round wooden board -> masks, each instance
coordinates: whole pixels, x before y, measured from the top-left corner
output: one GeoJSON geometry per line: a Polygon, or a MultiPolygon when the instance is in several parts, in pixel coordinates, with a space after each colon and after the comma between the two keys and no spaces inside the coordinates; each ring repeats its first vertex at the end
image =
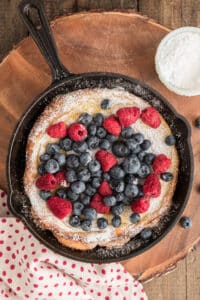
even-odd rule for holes
{"type": "MultiPolygon", "coordinates": [[[[141,280],[145,281],[168,271],[198,243],[200,236],[199,216],[200,212],[199,186],[200,178],[200,131],[193,126],[194,119],[200,114],[200,97],[181,97],[171,92],[161,84],[155,71],[154,62],[155,51],[160,41],[169,30],[140,15],[128,12],[95,12],[91,13],[82,13],[60,18],[52,22],[52,27],[61,60],[72,73],[80,73],[90,71],[108,71],[122,73],[140,79],[157,90],[171,102],[178,112],[186,116],[192,127],[192,140],[195,159],[195,171],[193,188],[190,199],[184,214],[192,217],[193,225],[192,230],[184,230],[178,225],[158,244],[145,253],[123,263],[127,270],[141,280]]],[[[2,188],[6,189],[6,159],[8,143],[12,132],[19,118],[34,98],[49,85],[51,80],[49,68],[30,37],[22,41],[4,60],[0,66],[0,124],[1,128],[0,141],[0,151],[1,155],[0,166],[0,181],[2,188]]]]}

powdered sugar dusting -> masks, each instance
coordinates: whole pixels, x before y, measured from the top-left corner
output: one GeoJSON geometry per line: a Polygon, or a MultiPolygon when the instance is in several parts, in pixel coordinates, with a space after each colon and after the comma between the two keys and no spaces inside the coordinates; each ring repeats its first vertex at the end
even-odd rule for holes
{"type": "MultiPolygon", "coordinates": [[[[94,221],[92,226],[91,231],[84,235],[82,229],[71,227],[68,223],[68,217],[60,220],[54,216],[47,206],[45,201],[40,198],[38,191],[35,185],[35,181],[37,177],[37,168],[39,161],[39,156],[45,152],[46,144],[54,142],[58,139],[51,138],[45,133],[47,128],[52,124],[63,121],[68,125],[77,120],[78,116],[83,112],[94,114],[101,111],[104,115],[109,115],[116,112],[119,108],[129,106],[136,106],[142,109],[149,106],[147,102],[136,96],[127,92],[120,88],[110,89],[104,89],[90,89],[80,90],[64,95],[58,96],[45,110],[45,117],[41,116],[34,126],[29,137],[29,142],[34,145],[27,157],[27,165],[31,173],[31,181],[25,184],[26,192],[30,199],[34,211],[41,220],[48,224],[48,230],[52,228],[64,236],[73,233],[73,238],[83,240],[88,243],[94,243],[110,241],[117,239],[114,228],[110,225],[103,231],[99,230],[94,221]],[[106,98],[110,99],[110,108],[106,110],[101,110],[100,105],[101,101],[106,98]],[[77,234],[81,231],[82,238],[77,234]]],[[[139,120],[132,126],[135,132],[142,132],[147,139],[151,140],[152,145],[149,151],[158,154],[162,153],[171,158],[177,153],[175,147],[169,147],[164,142],[165,137],[171,133],[169,128],[163,118],[161,125],[156,129],[151,128],[139,120]]],[[[162,212],[168,208],[168,206],[163,206],[166,200],[168,191],[172,183],[162,182],[162,191],[159,197],[151,200],[150,208],[147,213],[142,214],[142,219],[146,224],[151,223],[154,214],[159,210],[162,212]]],[[[130,225],[129,216],[132,211],[128,207],[122,218],[123,225],[120,227],[125,230],[125,234],[131,237],[137,234],[142,229],[142,225],[130,225]],[[126,230],[128,226],[128,231],[126,230]]],[[[177,159],[172,160],[170,170],[174,173],[177,169],[177,159]]],[[[174,181],[177,179],[175,175],[174,181]]]]}

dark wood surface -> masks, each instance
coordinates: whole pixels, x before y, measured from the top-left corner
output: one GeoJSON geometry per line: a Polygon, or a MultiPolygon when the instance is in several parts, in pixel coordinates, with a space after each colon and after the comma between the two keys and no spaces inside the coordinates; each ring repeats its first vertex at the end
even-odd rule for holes
{"type": "MultiPolygon", "coordinates": [[[[82,10],[99,9],[109,10],[127,8],[132,8],[154,19],[160,23],[171,28],[189,25],[196,26],[200,26],[200,1],[184,0],[169,1],[165,0],[161,1],[157,0],[123,1],[74,1],[56,0],[58,1],[44,0],[46,11],[50,19],[60,15],[71,13],[82,10]]],[[[145,285],[150,300],[173,300],[184,300],[189,299],[200,300],[200,255],[199,251],[194,251],[185,259],[180,263],[175,271],[167,275],[160,278],[156,279],[145,285]]],[[[20,0],[0,0],[0,59],[20,40],[27,35],[27,33],[18,16],[16,8],[20,0]]]]}

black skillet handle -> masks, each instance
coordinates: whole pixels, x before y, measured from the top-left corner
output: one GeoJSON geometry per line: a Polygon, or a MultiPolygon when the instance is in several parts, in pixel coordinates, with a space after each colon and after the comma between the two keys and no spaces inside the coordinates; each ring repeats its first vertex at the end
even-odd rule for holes
{"type": "Polygon", "coordinates": [[[54,40],[51,31],[48,21],[45,15],[43,6],[41,0],[23,0],[19,5],[20,14],[25,24],[44,57],[47,61],[51,69],[53,78],[53,82],[59,80],[63,79],[69,76],[70,72],[63,66],[58,57],[58,56],[54,40]],[[35,10],[39,18],[40,26],[38,27],[34,24],[31,17],[31,12],[35,10]]]}

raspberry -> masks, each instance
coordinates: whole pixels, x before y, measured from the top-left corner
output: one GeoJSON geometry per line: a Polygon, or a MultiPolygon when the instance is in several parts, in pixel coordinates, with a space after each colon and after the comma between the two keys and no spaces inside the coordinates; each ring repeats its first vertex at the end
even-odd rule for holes
{"type": "Polygon", "coordinates": [[[47,204],[49,208],[54,214],[54,215],[60,219],[62,219],[67,216],[71,214],[72,210],[72,205],[70,201],[62,198],[58,197],[55,196],[48,199],[47,204]]]}
{"type": "Polygon", "coordinates": [[[160,126],[161,121],[160,116],[157,110],[156,110],[152,107],[148,107],[142,111],[141,118],[143,122],[153,128],[156,128],[160,126]]]}
{"type": "Polygon", "coordinates": [[[155,159],[153,163],[153,169],[156,174],[159,174],[167,171],[167,170],[170,166],[171,165],[171,161],[166,155],[162,154],[158,155],[155,159]]]}
{"type": "Polygon", "coordinates": [[[134,200],[131,206],[132,211],[137,214],[146,212],[149,208],[150,204],[148,199],[144,197],[134,200]]]}
{"type": "Polygon", "coordinates": [[[100,186],[98,190],[99,194],[102,196],[107,196],[112,195],[112,191],[107,181],[103,181],[100,186]]]}
{"type": "Polygon", "coordinates": [[[132,124],[135,123],[140,116],[140,109],[136,107],[126,107],[118,110],[117,113],[116,113],[119,119],[120,123],[122,127],[127,127],[132,124]]]}
{"type": "Polygon", "coordinates": [[[36,185],[38,189],[45,190],[49,190],[53,189],[57,186],[57,182],[56,177],[52,174],[45,174],[43,175],[36,180],[36,185]]]}
{"type": "Polygon", "coordinates": [[[117,119],[114,115],[112,115],[103,120],[103,126],[107,131],[108,132],[113,135],[118,136],[120,134],[121,130],[121,126],[117,119]]]}
{"type": "Polygon", "coordinates": [[[57,138],[64,138],[67,134],[67,128],[65,123],[64,122],[60,122],[58,123],[53,125],[47,128],[47,132],[50,137],[57,138]]]}
{"type": "Polygon", "coordinates": [[[158,176],[155,174],[150,174],[146,179],[143,186],[143,191],[146,196],[157,197],[160,195],[161,191],[161,185],[158,176]]]}
{"type": "Polygon", "coordinates": [[[57,173],[56,172],[55,177],[57,181],[57,184],[61,184],[62,182],[66,180],[65,172],[61,171],[57,173]]]}
{"type": "Polygon", "coordinates": [[[95,209],[97,213],[108,214],[110,211],[110,207],[104,204],[102,196],[98,194],[95,194],[92,198],[91,202],[90,203],[90,207],[91,207],[95,209]]]}
{"type": "Polygon", "coordinates": [[[73,123],[75,124],[71,124],[68,129],[68,133],[70,138],[74,141],[82,141],[87,135],[87,130],[85,126],[83,124],[79,123],[73,123]]]}
{"type": "Polygon", "coordinates": [[[117,160],[115,156],[109,152],[105,150],[100,150],[96,152],[96,159],[100,162],[102,169],[104,172],[108,172],[113,166],[117,164],[117,160]]]}

